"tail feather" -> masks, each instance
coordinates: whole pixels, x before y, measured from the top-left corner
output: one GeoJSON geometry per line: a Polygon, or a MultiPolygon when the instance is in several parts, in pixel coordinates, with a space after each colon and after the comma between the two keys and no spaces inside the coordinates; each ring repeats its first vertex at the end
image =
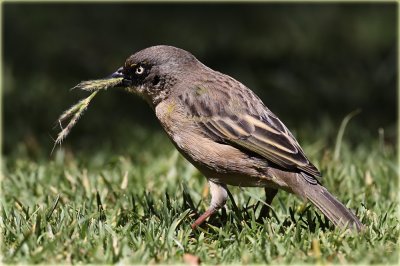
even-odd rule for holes
{"type": "Polygon", "coordinates": [[[301,197],[302,199],[307,198],[332,222],[337,226],[343,228],[348,228],[356,231],[360,231],[364,229],[364,226],[355,215],[331,194],[318,182],[313,182],[313,177],[304,172],[296,173],[281,170],[274,168],[270,168],[268,174],[274,177],[279,181],[282,188],[301,197]]]}
{"type": "Polygon", "coordinates": [[[347,227],[353,230],[360,231],[362,230],[364,226],[354,214],[346,207],[331,194],[327,190],[326,188],[318,184],[314,185],[308,185],[304,192],[306,197],[317,207],[318,207],[323,214],[331,221],[337,226],[343,228],[347,227]]]}

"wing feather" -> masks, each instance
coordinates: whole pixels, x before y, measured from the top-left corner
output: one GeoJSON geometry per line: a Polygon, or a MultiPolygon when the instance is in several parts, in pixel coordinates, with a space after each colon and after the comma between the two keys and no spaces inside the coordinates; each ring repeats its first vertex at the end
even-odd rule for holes
{"type": "Polygon", "coordinates": [[[308,160],[299,144],[290,132],[284,125],[261,101],[256,95],[246,88],[245,93],[249,94],[252,99],[253,106],[244,106],[243,99],[243,95],[239,95],[234,91],[227,93],[223,90],[219,90],[214,88],[214,90],[207,89],[205,94],[199,95],[195,93],[182,96],[180,98],[189,109],[188,115],[193,117],[193,119],[203,130],[207,136],[217,141],[233,145],[243,150],[255,153],[273,163],[288,170],[301,170],[311,175],[316,178],[321,175],[317,168],[308,160]],[[210,100],[211,98],[220,99],[227,101],[227,105],[220,104],[220,101],[210,100]]]}

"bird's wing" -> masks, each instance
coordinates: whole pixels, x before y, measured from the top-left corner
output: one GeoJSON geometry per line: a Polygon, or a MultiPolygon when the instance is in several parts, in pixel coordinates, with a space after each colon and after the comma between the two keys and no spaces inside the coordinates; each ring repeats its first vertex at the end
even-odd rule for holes
{"type": "Polygon", "coordinates": [[[313,177],[310,181],[317,182],[313,178],[321,176],[317,168],[308,160],[299,144],[287,128],[262,102],[254,93],[242,85],[242,90],[237,91],[221,89],[209,89],[201,87],[180,96],[180,98],[188,109],[188,115],[201,127],[204,134],[216,141],[232,145],[244,151],[255,153],[280,167],[290,170],[300,170],[311,175],[313,177]]]}

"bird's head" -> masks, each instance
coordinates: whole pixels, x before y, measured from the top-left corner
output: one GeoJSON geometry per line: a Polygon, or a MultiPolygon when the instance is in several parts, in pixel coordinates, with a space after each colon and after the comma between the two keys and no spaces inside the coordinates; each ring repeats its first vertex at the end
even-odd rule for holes
{"type": "Polygon", "coordinates": [[[122,85],[130,92],[140,95],[152,105],[156,105],[167,97],[178,82],[182,82],[187,77],[189,72],[194,72],[195,68],[200,66],[201,64],[193,55],[186,51],[172,46],[159,45],[144,49],[130,56],[125,62],[124,66],[119,68],[111,77],[124,77],[122,85]]]}

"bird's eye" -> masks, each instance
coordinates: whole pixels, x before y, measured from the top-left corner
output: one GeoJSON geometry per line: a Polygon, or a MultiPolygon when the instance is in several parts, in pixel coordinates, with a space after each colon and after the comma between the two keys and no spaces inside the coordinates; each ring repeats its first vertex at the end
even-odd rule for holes
{"type": "Polygon", "coordinates": [[[135,74],[140,75],[144,73],[144,67],[140,66],[136,68],[135,73],[135,74]]]}

